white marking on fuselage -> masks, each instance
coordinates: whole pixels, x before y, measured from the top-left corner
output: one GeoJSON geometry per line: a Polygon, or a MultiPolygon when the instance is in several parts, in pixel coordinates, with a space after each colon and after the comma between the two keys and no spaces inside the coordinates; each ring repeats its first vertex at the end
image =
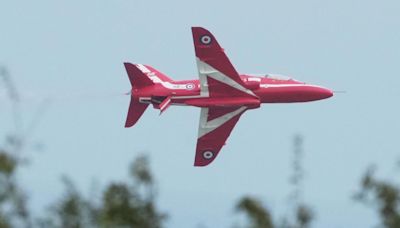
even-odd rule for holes
{"type": "Polygon", "coordinates": [[[261,82],[261,78],[253,77],[249,77],[245,80],[250,81],[252,81],[261,82]]]}
{"type": "Polygon", "coordinates": [[[304,84],[261,84],[260,87],[263,88],[280,87],[315,87],[319,88],[326,89],[326,88],[316,85],[308,84],[302,83],[304,84]]]}
{"type": "Polygon", "coordinates": [[[306,85],[304,84],[262,84],[259,86],[263,88],[276,87],[301,87],[306,85]]]}
{"type": "Polygon", "coordinates": [[[209,98],[208,96],[196,95],[191,95],[187,96],[172,96],[173,99],[184,99],[199,98],[209,98]]]}

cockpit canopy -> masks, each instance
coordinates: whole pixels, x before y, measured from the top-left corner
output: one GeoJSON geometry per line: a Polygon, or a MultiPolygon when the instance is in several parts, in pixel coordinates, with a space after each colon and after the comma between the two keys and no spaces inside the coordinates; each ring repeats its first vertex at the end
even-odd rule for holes
{"type": "Polygon", "coordinates": [[[277,74],[275,74],[269,73],[265,75],[266,78],[278,80],[283,80],[287,81],[292,80],[292,78],[288,76],[277,74]]]}

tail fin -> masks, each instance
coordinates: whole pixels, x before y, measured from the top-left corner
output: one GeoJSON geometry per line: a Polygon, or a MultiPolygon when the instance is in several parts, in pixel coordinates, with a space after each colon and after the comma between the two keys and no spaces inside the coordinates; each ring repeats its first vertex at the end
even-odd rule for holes
{"type": "Polygon", "coordinates": [[[148,86],[154,85],[153,81],[148,77],[146,73],[151,73],[147,69],[142,67],[144,65],[138,64],[124,63],[132,88],[142,88],[148,86]]]}
{"type": "MultiPolygon", "coordinates": [[[[152,67],[147,65],[138,64],[124,63],[130,82],[132,86],[132,93],[136,90],[138,90],[148,86],[151,86],[157,83],[169,82],[173,81],[165,75],[158,71],[152,67]]],[[[130,127],[134,125],[139,119],[145,111],[149,104],[141,103],[139,101],[133,94],[131,94],[131,100],[125,125],[125,127],[130,127]]],[[[163,104],[163,112],[168,106],[168,104],[163,104]]]]}
{"type": "Polygon", "coordinates": [[[154,68],[148,65],[144,65],[138,64],[138,65],[142,66],[140,67],[149,73],[147,74],[154,83],[168,82],[172,82],[173,80],[169,78],[169,77],[164,74],[160,72],[154,68]]]}
{"type": "Polygon", "coordinates": [[[140,88],[153,85],[156,83],[169,82],[173,81],[172,80],[164,74],[158,71],[152,67],[147,65],[138,64],[124,63],[130,81],[133,88],[140,88]]]}
{"type": "MultiPolygon", "coordinates": [[[[154,85],[153,81],[146,75],[146,70],[140,67],[144,65],[142,65],[136,64],[136,65],[129,63],[124,63],[132,88],[137,89],[139,89],[148,86],[154,85]]],[[[138,121],[147,108],[149,104],[144,104],[139,102],[138,100],[134,98],[133,94],[131,94],[131,99],[130,103],[127,117],[125,125],[126,128],[131,127],[138,121]]]]}

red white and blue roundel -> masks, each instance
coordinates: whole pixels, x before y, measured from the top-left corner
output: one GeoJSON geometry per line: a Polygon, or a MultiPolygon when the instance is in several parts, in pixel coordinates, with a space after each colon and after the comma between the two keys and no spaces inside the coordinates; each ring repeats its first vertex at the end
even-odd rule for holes
{"type": "Polygon", "coordinates": [[[208,150],[209,151],[204,151],[203,154],[203,158],[208,160],[214,157],[214,153],[213,152],[208,150]]]}
{"type": "Polygon", "coordinates": [[[203,44],[208,45],[212,42],[212,38],[208,35],[203,35],[202,37],[201,35],[200,42],[203,44]]]}
{"type": "Polygon", "coordinates": [[[193,90],[195,88],[195,84],[191,83],[187,83],[189,84],[186,84],[186,89],[189,90],[193,90]]]}

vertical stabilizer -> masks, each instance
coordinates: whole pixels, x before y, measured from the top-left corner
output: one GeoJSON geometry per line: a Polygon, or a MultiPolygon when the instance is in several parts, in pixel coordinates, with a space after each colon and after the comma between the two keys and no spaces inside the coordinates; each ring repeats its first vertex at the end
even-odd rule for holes
{"type": "MultiPolygon", "coordinates": [[[[131,127],[136,124],[136,123],[145,111],[149,104],[145,103],[140,103],[138,98],[134,95],[146,87],[152,86],[159,83],[162,84],[172,82],[172,81],[169,77],[150,66],[141,64],[134,64],[125,62],[124,65],[126,70],[132,87],[131,93],[131,100],[129,108],[128,115],[126,120],[125,127],[131,127]]],[[[170,104],[170,98],[164,100],[159,104],[159,108],[162,114],[169,106],[170,104]]]]}
{"type": "Polygon", "coordinates": [[[140,67],[144,65],[139,64],[125,63],[124,63],[132,88],[138,89],[141,88],[154,85],[153,81],[146,74],[151,72],[146,72],[148,68],[142,67],[140,67]]]}
{"type": "MultiPolygon", "coordinates": [[[[141,68],[141,64],[124,63],[127,72],[132,88],[132,93],[136,90],[141,89],[145,87],[154,85],[153,81],[147,76],[146,68],[141,68]]],[[[126,128],[131,127],[136,124],[136,123],[140,118],[147,108],[149,104],[140,103],[138,99],[133,96],[135,95],[131,93],[131,99],[130,103],[127,117],[125,125],[126,128]]]]}

